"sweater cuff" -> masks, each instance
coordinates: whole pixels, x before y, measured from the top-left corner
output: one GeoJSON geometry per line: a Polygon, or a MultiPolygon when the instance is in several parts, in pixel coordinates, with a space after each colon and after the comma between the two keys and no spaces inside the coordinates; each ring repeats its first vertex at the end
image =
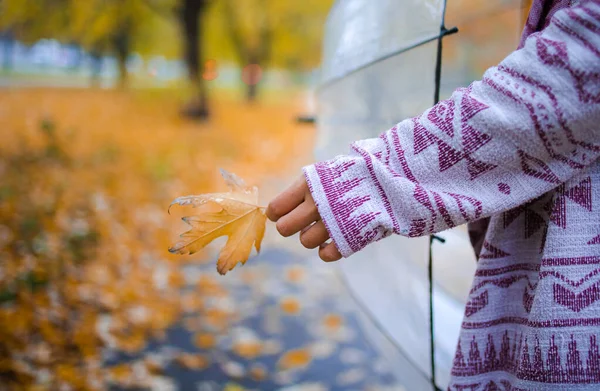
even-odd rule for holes
{"type": "Polygon", "coordinates": [[[391,234],[379,225],[381,214],[378,205],[369,194],[369,190],[372,186],[370,177],[364,173],[364,162],[360,157],[340,156],[335,159],[318,163],[304,167],[303,171],[310,191],[323,222],[331,238],[343,257],[348,257],[371,243],[391,234]]]}
{"type": "Polygon", "coordinates": [[[332,183],[328,183],[328,179],[326,175],[322,179],[319,172],[323,173],[323,163],[318,163],[304,167],[303,170],[309,189],[322,220],[328,232],[330,237],[344,258],[348,257],[354,253],[344,236],[341,229],[336,220],[331,206],[328,201],[326,191],[332,188],[332,183]]]}

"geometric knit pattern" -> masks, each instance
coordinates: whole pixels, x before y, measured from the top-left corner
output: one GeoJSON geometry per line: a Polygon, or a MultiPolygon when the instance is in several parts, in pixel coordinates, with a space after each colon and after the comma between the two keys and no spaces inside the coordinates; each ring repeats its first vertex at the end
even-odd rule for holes
{"type": "Polygon", "coordinates": [[[482,80],[455,91],[449,99],[441,102],[418,117],[404,120],[377,138],[355,142],[351,153],[303,168],[305,176],[327,230],[344,258],[389,235],[423,236],[486,217],[491,217],[467,304],[448,389],[477,391],[542,389],[557,390],[576,385],[576,389],[600,389],[600,142],[600,1],[564,1],[535,1],[519,49],[485,73],[482,80]]]}

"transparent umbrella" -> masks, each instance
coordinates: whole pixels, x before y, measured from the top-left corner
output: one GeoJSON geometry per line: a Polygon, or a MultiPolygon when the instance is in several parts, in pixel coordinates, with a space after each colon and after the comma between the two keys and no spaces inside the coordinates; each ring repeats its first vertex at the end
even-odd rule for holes
{"type": "MultiPolygon", "coordinates": [[[[324,159],[347,152],[349,144],[358,139],[371,138],[403,119],[420,114],[439,99],[443,36],[456,32],[457,28],[447,29],[444,24],[445,0],[338,0],[333,7],[326,25],[321,80],[318,97],[316,158],[324,159]]],[[[372,334],[373,341],[387,355],[400,382],[409,390],[426,390],[446,387],[463,312],[464,304],[436,281],[432,272],[432,250],[437,263],[447,263],[443,258],[452,257],[451,266],[472,274],[475,260],[465,235],[458,231],[448,231],[440,239],[447,244],[433,243],[434,238],[415,238],[392,237],[368,247],[340,266],[345,281],[358,302],[364,307],[365,321],[380,329],[372,334]]]]}

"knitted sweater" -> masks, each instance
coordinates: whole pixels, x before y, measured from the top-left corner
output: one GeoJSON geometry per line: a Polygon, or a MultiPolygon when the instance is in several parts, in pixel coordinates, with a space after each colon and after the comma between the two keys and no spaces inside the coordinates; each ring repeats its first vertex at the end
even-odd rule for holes
{"type": "Polygon", "coordinates": [[[467,305],[452,370],[450,390],[490,391],[495,390],[564,389],[566,384],[577,384],[576,389],[600,389],[600,1],[582,1],[575,5],[562,1],[535,1],[519,49],[485,73],[482,80],[454,92],[451,97],[414,118],[404,120],[377,138],[355,142],[350,154],[305,167],[305,176],[329,234],[345,258],[373,242],[395,233],[412,237],[438,232],[462,224],[491,216],[467,305]]]}

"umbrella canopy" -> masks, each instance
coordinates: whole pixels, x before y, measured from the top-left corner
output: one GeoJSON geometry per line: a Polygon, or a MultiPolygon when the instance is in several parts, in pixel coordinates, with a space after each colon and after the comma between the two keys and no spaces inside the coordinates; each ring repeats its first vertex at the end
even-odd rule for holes
{"type": "MultiPolygon", "coordinates": [[[[443,26],[445,2],[441,0],[339,0],[332,9],[326,26],[322,70],[322,83],[318,93],[317,137],[316,156],[320,161],[347,152],[349,144],[355,140],[375,137],[401,120],[419,114],[433,104],[439,92],[439,39],[448,32],[443,26]]],[[[376,325],[382,333],[373,333],[372,338],[388,356],[400,381],[408,389],[421,390],[434,389],[433,378],[439,388],[446,388],[464,309],[464,300],[449,292],[466,292],[475,267],[475,260],[464,231],[459,229],[444,233],[446,244],[435,244],[433,250],[436,265],[447,265],[440,269],[445,278],[433,286],[433,297],[430,296],[430,238],[414,238],[392,237],[371,245],[341,265],[342,273],[352,293],[365,309],[365,322],[376,325]],[[434,332],[432,337],[430,325],[432,301],[433,305],[434,332]],[[432,366],[431,341],[435,341],[435,359],[432,366]],[[460,270],[458,277],[453,279],[451,270],[460,270]]]]}

